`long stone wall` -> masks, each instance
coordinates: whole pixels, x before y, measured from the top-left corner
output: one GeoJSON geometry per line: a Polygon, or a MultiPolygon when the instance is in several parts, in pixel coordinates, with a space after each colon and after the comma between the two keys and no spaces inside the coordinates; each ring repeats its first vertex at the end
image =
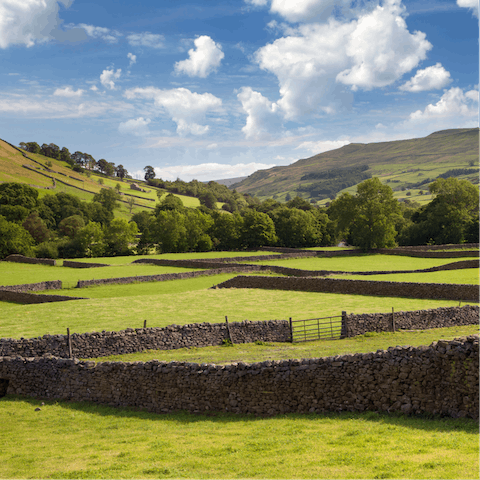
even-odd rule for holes
{"type": "Polygon", "coordinates": [[[11,291],[5,290],[0,289],[0,301],[5,301],[22,304],[37,304],[59,302],[84,299],[86,298],[81,297],[76,297],[57,295],[39,295],[31,293],[27,293],[15,291],[11,291]]]}
{"type": "Polygon", "coordinates": [[[64,267],[75,268],[94,268],[111,266],[111,265],[103,263],[90,263],[75,261],[65,260],[63,261],[63,265],[64,267]]]}
{"type": "Polygon", "coordinates": [[[56,266],[56,261],[52,259],[27,257],[19,254],[13,254],[6,257],[3,261],[19,263],[36,264],[40,264],[52,266],[56,266]]]}
{"type": "MultiPolygon", "coordinates": [[[[249,321],[229,323],[228,328],[226,323],[209,324],[209,323],[192,324],[180,326],[173,325],[162,328],[150,328],[128,329],[117,332],[96,332],[71,335],[72,353],[73,357],[88,358],[139,352],[145,350],[167,350],[190,347],[200,347],[220,345],[226,340],[230,340],[234,343],[250,343],[258,340],[269,342],[288,342],[291,338],[289,322],[284,320],[273,320],[261,322],[253,322],[249,321]]],[[[43,337],[28,339],[0,339],[0,356],[17,356],[36,357],[48,354],[60,357],[69,357],[68,335],[44,335],[43,337]]]]}
{"type": "Polygon", "coordinates": [[[404,311],[384,313],[358,314],[350,314],[342,316],[342,336],[347,337],[351,337],[364,334],[368,332],[388,332],[395,331],[399,329],[408,330],[418,330],[467,325],[479,325],[479,307],[467,305],[463,307],[447,307],[432,309],[413,311],[404,311]]]}
{"type": "Polygon", "coordinates": [[[14,285],[0,286],[0,290],[4,291],[15,292],[29,292],[34,291],[57,290],[62,289],[62,281],[58,280],[53,281],[47,281],[35,283],[27,284],[14,285]]]}
{"type": "Polygon", "coordinates": [[[228,365],[199,364],[183,362],[107,362],[103,363],[53,358],[0,357],[0,378],[8,394],[73,401],[88,401],[108,405],[140,408],[152,412],[162,413],[184,410],[191,412],[221,411],[241,414],[274,415],[294,412],[303,413],[371,410],[412,414],[432,414],[479,418],[479,360],[478,335],[452,341],[439,341],[423,347],[394,347],[374,353],[347,355],[314,359],[271,361],[249,364],[241,362],[228,365]]]}
{"type": "Polygon", "coordinates": [[[454,284],[414,283],[406,282],[391,282],[337,279],[308,277],[301,278],[289,277],[237,276],[218,285],[214,288],[251,288],[316,292],[381,296],[440,299],[471,301],[479,302],[479,287],[476,285],[454,284]]]}

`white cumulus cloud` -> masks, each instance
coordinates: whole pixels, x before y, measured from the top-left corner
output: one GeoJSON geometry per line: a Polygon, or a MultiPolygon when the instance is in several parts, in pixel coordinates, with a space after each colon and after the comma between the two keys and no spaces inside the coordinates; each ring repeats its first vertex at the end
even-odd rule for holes
{"type": "Polygon", "coordinates": [[[137,58],[136,55],[132,54],[133,53],[128,53],[127,56],[130,61],[129,66],[131,66],[136,63],[137,58]]]}
{"type": "Polygon", "coordinates": [[[298,150],[304,149],[314,154],[317,154],[336,149],[340,148],[351,143],[349,140],[340,140],[332,141],[326,140],[328,141],[309,141],[303,142],[295,149],[298,150]]]}
{"type": "Polygon", "coordinates": [[[414,92],[418,92],[445,88],[451,81],[450,74],[439,62],[436,65],[428,67],[425,69],[417,71],[414,77],[398,88],[403,91],[414,92]]]}
{"type": "Polygon", "coordinates": [[[478,0],[457,0],[457,4],[459,7],[471,9],[473,14],[477,17],[479,16],[479,4],[478,0]]]}
{"type": "Polygon", "coordinates": [[[81,23],[77,27],[84,29],[88,36],[92,38],[101,39],[107,42],[112,44],[117,43],[119,38],[123,35],[116,30],[112,30],[108,28],[104,27],[95,26],[81,23]]]}
{"type": "MultiPolygon", "coordinates": [[[[233,178],[251,175],[255,171],[274,167],[274,164],[253,163],[240,163],[231,165],[216,163],[204,163],[196,165],[179,165],[163,167],[155,167],[156,176],[165,180],[174,180],[179,178],[185,181],[196,179],[200,181],[204,181],[233,178]]],[[[143,178],[145,172],[142,170],[133,173],[134,178],[143,178]]]]}
{"type": "Polygon", "coordinates": [[[79,89],[75,91],[71,86],[67,86],[63,88],[58,88],[54,91],[53,95],[55,96],[70,97],[81,97],[85,90],[79,89]]]}
{"type": "Polygon", "coordinates": [[[428,105],[424,110],[418,110],[410,114],[405,126],[412,125],[426,124],[433,131],[438,129],[468,127],[473,127],[478,126],[478,90],[472,90],[465,92],[460,88],[454,87],[444,92],[444,93],[437,103],[428,105]]]}
{"type": "Polygon", "coordinates": [[[62,22],[59,17],[59,4],[63,4],[67,8],[72,2],[72,0],[0,0],[0,48],[6,48],[12,45],[24,45],[30,48],[37,43],[42,43],[55,38],[55,34],[58,30],[62,22]]]}
{"type": "Polygon", "coordinates": [[[308,114],[330,113],[352,100],[344,86],[348,86],[353,90],[360,88],[367,90],[390,85],[417,66],[432,46],[421,32],[410,33],[403,17],[403,10],[398,0],[387,0],[383,6],[376,6],[373,10],[360,13],[358,18],[348,21],[340,21],[331,17],[327,23],[304,24],[289,30],[287,35],[257,50],[254,58],[261,68],[275,74],[279,80],[281,98],[277,103],[284,111],[286,118],[291,119],[308,114]]]}
{"type": "Polygon", "coordinates": [[[163,48],[165,39],[163,35],[157,34],[153,34],[149,32],[145,32],[137,34],[131,34],[127,36],[128,43],[132,46],[141,46],[154,48],[158,49],[163,48]]]}
{"type": "Polygon", "coordinates": [[[185,88],[180,88],[167,90],[153,87],[148,87],[144,88],[136,88],[130,89],[125,92],[125,97],[129,99],[138,98],[152,99],[155,105],[165,111],[177,125],[177,132],[182,135],[185,134],[201,135],[206,133],[209,129],[208,125],[203,125],[207,113],[218,111],[222,105],[222,100],[209,93],[199,94],[191,91],[185,88]]]}
{"type": "Polygon", "coordinates": [[[190,76],[197,76],[205,79],[211,72],[216,70],[219,67],[224,55],[220,45],[216,43],[208,36],[200,36],[194,40],[195,48],[188,51],[189,55],[188,59],[175,63],[175,73],[184,73],[190,76]]]}
{"type": "Polygon", "coordinates": [[[277,105],[269,100],[260,93],[253,90],[249,87],[242,87],[237,95],[238,100],[242,103],[242,107],[247,116],[246,125],[241,129],[247,138],[262,138],[270,132],[276,130],[277,132],[281,124],[277,105]]]}
{"type": "Polygon", "coordinates": [[[104,70],[100,76],[100,81],[103,86],[108,89],[113,90],[115,89],[115,81],[119,79],[121,75],[121,69],[117,69],[116,71],[113,69],[108,69],[108,68],[104,70]]]}
{"type": "Polygon", "coordinates": [[[136,119],[131,119],[125,122],[120,123],[118,129],[120,133],[125,134],[132,134],[138,136],[145,136],[150,133],[148,127],[151,121],[151,120],[147,118],[140,117],[136,119]]]}

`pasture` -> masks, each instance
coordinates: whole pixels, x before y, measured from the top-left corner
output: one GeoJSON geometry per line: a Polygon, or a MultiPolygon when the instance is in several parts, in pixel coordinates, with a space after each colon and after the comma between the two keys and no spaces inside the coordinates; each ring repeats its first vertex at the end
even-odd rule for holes
{"type": "MultiPolygon", "coordinates": [[[[292,414],[267,418],[219,413],[195,415],[182,412],[162,415],[85,403],[58,402],[7,396],[0,399],[0,442],[0,478],[426,478],[478,478],[478,422],[468,419],[420,417],[367,413],[292,414]]],[[[34,337],[46,334],[65,334],[67,326],[74,333],[142,327],[145,318],[149,327],[202,322],[222,323],[228,315],[229,321],[310,318],[340,314],[342,310],[352,313],[385,312],[424,309],[459,305],[456,301],[361,296],[306,292],[236,289],[210,289],[214,285],[233,277],[235,273],[170,281],[101,286],[80,289],[68,288],[53,293],[85,297],[85,300],[34,305],[0,302],[0,337],[34,337]]],[[[468,326],[410,332],[371,334],[342,340],[289,344],[259,342],[252,344],[146,352],[97,360],[144,361],[152,359],[208,363],[255,362],[269,359],[304,358],[373,351],[397,345],[425,345],[441,338],[449,339],[478,332],[478,326],[468,326]]],[[[135,257],[81,260],[110,264],[106,268],[78,269],[0,262],[0,284],[7,285],[60,279],[71,287],[80,279],[85,279],[181,272],[189,269],[130,263],[135,257]]],[[[380,255],[362,256],[347,258],[308,258],[271,262],[294,268],[349,271],[420,269],[450,263],[456,259],[426,259],[380,255]]],[[[438,281],[456,283],[478,283],[478,269],[432,273],[357,276],[363,280],[438,281]]],[[[210,252],[206,254],[156,255],[152,258],[207,258],[248,255],[252,252],[210,252]]]]}

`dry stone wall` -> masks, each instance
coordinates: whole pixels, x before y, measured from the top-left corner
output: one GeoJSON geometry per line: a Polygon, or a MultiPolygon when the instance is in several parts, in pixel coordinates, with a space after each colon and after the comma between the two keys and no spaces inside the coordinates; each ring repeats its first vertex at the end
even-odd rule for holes
{"type": "Polygon", "coordinates": [[[39,295],[31,293],[27,293],[15,291],[11,291],[5,290],[0,289],[0,301],[5,301],[17,303],[26,305],[27,304],[37,304],[57,302],[86,299],[82,297],[77,297],[57,295],[39,295]]]}
{"type": "Polygon", "coordinates": [[[479,302],[479,287],[476,285],[454,284],[414,283],[406,282],[392,282],[353,280],[307,277],[301,278],[287,277],[237,276],[216,286],[216,288],[252,288],[318,292],[382,296],[419,298],[459,300],[479,302]]]}
{"type": "MultiPolygon", "coordinates": [[[[200,347],[220,345],[226,340],[230,340],[236,343],[250,343],[258,340],[269,342],[287,342],[291,340],[289,322],[281,319],[261,322],[253,322],[249,321],[229,323],[229,330],[225,323],[209,324],[210,323],[190,324],[181,326],[173,325],[162,328],[150,328],[128,329],[117,332],[96,332],[71,335],[72,353],[74,357],[87,358],[133,353],[145,350],[168,350],[189,347],[200,347]]],[[[42,337],[27,339],[0,339],[0,356],[22,355],[27,357],[34,356],[53,355],[59,357],[69,357],[69,349],[66,335],[46,335],[42,337]]]]}
{"type": "Polygon", "coordinates": [[[351,337],[364,334],[368,332],[385,332],[394,331],[399,329],[408,330],[418,330],[466,325],[479,325],[479,307],[468,305],[463,307],[450,307],[413,311],[404,311],[385,313],[361,314],[351,314],[342,316],[342,336],[347,337],[351,337]]]}
{"type": "Polygon", "coordinates": [[[290,413],[319,413],[331,411],[374,411],[401,412],[407,414],[432,414],[479,418],[479,364],[478,335],[452,341],[439,341],[423,347],[394,347],[372,353],[299,360],[267,361],[253,364],[241,363],[222,365],[156,361],[127,363],[82,361],[54,358],[0,357],[0,381],[8,394],[72,401],[88,401],[112,406],[133,407],[159,413],[183,410],[196,413],[214,411],[243,414],[272,415],[290,413]]]}
{"type": "Polygon", "coordinates": [[[4,291],[15,292],[29,292],[34,291],[57,290],[62,289],[62,283],[59,279],[55,281],[48,281],[29,284],[12,285],[4,286],[0,286],[0,290],[4,291]]]}
{"type": "Polygon", "coordinates": [[[74,261],[65,260],[63,261],[63,265],[64,267],[75,268],[92,268],[105,267],[110,266],[109,264],[99,263],[90,263],[74,261]]]}
{"type": "Polygon", "coordinates": [[[39,264],[47,265],[52,266],[56,266],[56,261],[52,259],[40,258],[34,258],[28,257],[18,254],[11,254],[2,261],[14,262],[18,263],[39,264]]]}

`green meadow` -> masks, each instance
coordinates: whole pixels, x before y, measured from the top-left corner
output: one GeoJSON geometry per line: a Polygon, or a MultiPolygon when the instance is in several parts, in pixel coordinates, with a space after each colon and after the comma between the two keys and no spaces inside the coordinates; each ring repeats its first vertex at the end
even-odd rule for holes
{"type": "MultiPolygon", "coordinates": [[[[0,399],[0,478],[333,478],[396,478],[437,479],[478,478],[479,461],[478,422],[470,419],[415,417],[369,412],[362,413],[290,414],[268,418],[212,412],[200,415],[181,412],[163,415],[86,403],[62,402],[7,396],[0,399]]],[[[425,309],[460,305],[454,301],[249,289],[214,289],[210,288],[233,277],[236,273],[169,281],[100,286],[78,289],[73,287],[79,279],[103,278],[183,272],[191,269],[130,263],[137,257],[81,259],[85,262],[108,263],[108,267],[80,269],[0,262],[0,284],[7,285],[62,279],[65,289],[53,293],[86,298],[65,302],[31,305],[0,302],[0,337],[27,338],[51,334],[65,334],[67,326],[74,333],[142,327],[145,319],[150,328],[201,322],[222,323],[227,315],[229,321],[316,318],[351,313],[384,312],[425,309]]],[[[307,358],[374,351],[398,345],[425,345],[442,338],[447,339],[478,333],[478,325],[429,330],[370,333],[355,338],[294,344],[261,342],[240,345],[141,352],[136,354],[101,358],[96,361],[147,361],[151,359],[205,363],[255,362],[270,359],[307,358]]],[[[424,259],[382,255],[362,256],[347,258],[314,258],[283,260],[271,263],[310,270],[332,270],[347,271],[420,269],[453,262],[458,259],[424,259]]],[[[454,271],[366,276],[345,275],[338,278],[421,282],[478,283],[478,268],[454,271]]],[[[170,259],[251,256],[251,252],[210,252],[206,254],[176,254],[151,256],[170,259]]]]}
{"type": "Polygon", "coordinates": [[[8,396],[0,399],[2,427],[0,431],[0,478],[196,478],[200,479],[219,478],[299,479],[306,478],[344,479],[357,478],[478,479],[478,423],[470,419],[408,417],[374,413],[289,414],[268,418],[220,413],[198,415],[182,412],[160,415],[121,408],[114,408],[92,404],[45,401],[8,396]]]}

